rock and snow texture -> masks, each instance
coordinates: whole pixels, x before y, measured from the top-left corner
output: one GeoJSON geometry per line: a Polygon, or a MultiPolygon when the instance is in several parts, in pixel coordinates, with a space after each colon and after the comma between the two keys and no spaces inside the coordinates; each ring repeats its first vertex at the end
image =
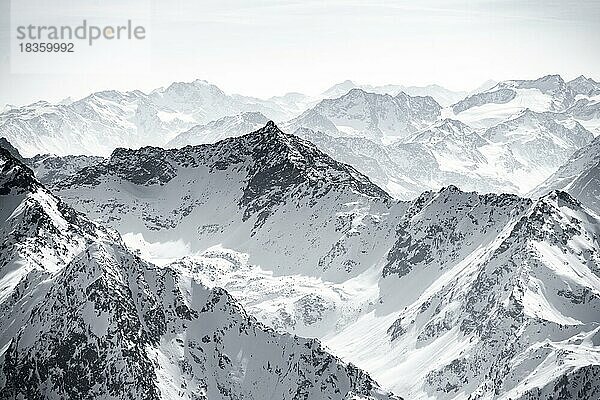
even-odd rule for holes
{"type": "Polygon", "coordinates": [[[197,80],[189,83],[177,82],[165,88],[157,89],[147,94],[140,91],[122,92],[112,90],[95,93],[82,99],[68,103],[51,104],[43,101],[26,106],[12,108],[0,113],[0,137],[5,137],[25,156],[30,157],[39,154],[108,156],[116,147],[138,148],[149,145],[162,146],[179,134],[192,128],[226,116],[231,116],[245,112],[260,112],[272,119],[285,119],[295,115],[284,110],[275,103],[226,94],[217,87],[204,81],[197,80]]]}
{"type": "Polygon", "coordinates": [[[269,120],[262,114],[258,112],[249,112],[231,116],[227,116],[204,125],[198,125],[180,134],[167,143],[166,147],[171,148],[183,147],[187,145],[193,145],[213,143],[227,138],[240,136],[256,130],[265,125],[269,120]]]}
{"type": "Polygon", "coordinates": [[[228,293],[221,289],[209,289],[190,277],[168,268],[159,268],[142,260],[127,249],[118,236],[87,220],[48,192],[33,176],[32,171],[5,150],[0,148],[0,206],[2,253],[0,261],[0,397],[8,399],[81,398],[208,399],[377,399],[382,400],[396,398],[380,389],[364,372],[328,354],[316,340],[276,333],[249,316],[228,293]]]}
{"type": "Polygon", "coordinates": [[[406,200],[413,199],[425,190],[436,190],[448,185],[454,185],[469,191],[526,194],[559,168],[575,152],[593,139],[593,135],[580,124],[571,118],[558,117],[551,113],[539,113],[526,109],[511,118],[488,129],[478,131],[457,120],[444,119],[402,140],[386,145],[361,137],[337,136],[304,128],[296,130],[296,134],[313,142],[321,149],[336,159],[354,166],[395,197],[406,200]]]}
{"type": "Polygon", "coordinates": [[[44,154],[49,153],[60,155],[76,154],[97,155],[108,155],[115,147],[122,146],[138,147],[143,144],[164,144],[164,139],[173,137],[174,133],[190,127],[194,124],[194,119],[167,107],[154,104],[148,96],[138,91],[123,93],[115,91],[106,91],[93,94],[85,98],[66,105],[62,104],[53,105],[45,102],[39,102],[24,107],[16,108],[0,114],[0,135],[6,138],[26,156],[30,157],[40,153],[44,154]]]}
{"type": "Polygon", "coordinates": [[[388,94],[368,93],[348,81],[325,93],[332,96],[350,88],[348,93],[335,98],[325,100],[296,118],[284,124],[284,128],[316,142],[321,149],[336,159],[354,166],[395,197],[402,199],[413,199],[424,190],[436,189],[453,184],[464,190],[474,190],[482,192],[506,192],[525,195],[556,171],[574,152],[588,143],[598,131],[600,113],[596,115],[598,99],[596,92],[598,84],[594,80],[582,77],[566,83],[558,74],[531,81],[502,81],[486,91],[473,94],[448,108],[428,107],[427,98],[407,96],[401,92],[396,98],[388,94]],[[399,97],[411,100],[398,107],[394,105],[399,97]],[[400,110],[401,118],[396,118],[394,110],[400,110]]]}
{"type": "MultiPolygon", "coordinates": [[[[406,398],[585,399],[600,396],[600,222],[595,214],[565,192],[555,190],[533,201],[515,195],[466,193],[453,186],[424,193],[412,202],[396,202],[357,171],[328,157],[309,142],[284,133],[271,123],[254,133],[213,144],[170,150],[154,148],[116,151],[106,162],[90,166],[52,188],[72,206],[120,231],[143,257],[154,258],[161,244],[179,244],[186,256],[160,260],[167,270],[210,287],[224,287],[259,320],[282,331],[320,338],[333,353],[367,371],[379,382],[406,398]]],[[[445,121],[445,125],[417,135],[414,140],[427,143],[432,154],[443,154],[460,142],[466,162],[478,157],[477,148],[486,138],[456,122],[445,121]]]]}
{"type": "Polygon", "coordinates": [[[596,134],[600,133],[599,95],[600,85],[592,79],[581,76],[571,81],[565,82],[560,75],[549,75],[535,80],[516,80],[500,82],[492,88],[482,92],[476,93],[454,104],[446,114],[477,128],[486,128],[505,120],[527,108],[536,112],[551,112],[575,118],[587,128],[596,134]]]}
{"type": "MultiPolygon", "coordinates": [[[[294,93],[263,100],[246,96],[228,95],[215,86],[200,80],[188,83],[178,82],[148,93],[107,91],[93,94],[81,100],[62,102],[54,105],[42,102],[22,107],[11,107],[0,114],[0,137],[5,137],[28,158],[36,154],[109,156],[115,148],[139,148],[147,145],[171,148],[215,142],[254,131],[271,119],[279,120],[284,130],[303,137],[316,135],[301,133],[309,129],[317,134],[318,147],[335,159],[352,165],[396,198],[412,200],[425,190],[437,190],[444,186],[455,185],[466,191],[503,192],[525,195],[555,172],[574,152],[600,133],[600,85],[592,79],[581,76],[567,83],[559,75],[550,75],[534,80],[513,80],[487,85],[471,94],[456,94],[464,97],[450,106],[447,100],[436,101],[436,91],[452,97],[450,93],[434,85],[422,88],[414,88],[391,85],[377,86],[359,85],[346,81],[315,97],[294,93]],[[476,148],[453,137],[452,131],[461,131],[463,138],[482,136],[476,148]],[[427,133],[436,130],[446,131],[446,136],[427,133]]],[[[48,181],[65,176],[67,169],[56,171],[63,165],[76,169],[92,159],[62,160],[56,159],[45,161],[48,181]]]]}
{"type": "Polygon", "coordinates": [[[424,194],[411,205],[398,229],[398,240],[388,254],[379,283],[381,305],[346,328],[326,339],[325,343],[337,353],[369,369],[380,382],[390,383],[397,392],[411,398],[482,398],[499,399],[532,398],[594,398],[599,395],[600,293],[599,221],[565,192],[554,192],[535,202],[508,195],[478,195],[449,188],[437,193],[424,194]]]}
{"type": "Polygon", "coordinates": [[[562,190],[567,192],[600,215],[600,137],[597,137],[593,142],[574,153],[568,161],[563,165],[557,171],[531,192],[531,197],[539,197],[553,190],[562,190]]]}
{"type": "Polygon", "coordinates": [[[362,273],[356,266],[382,255],[391,238],[389,211],[404,207],[354,169],[322,153],[312,143],[282,132],[271,122],[258,131],[214,144],[166,150],[148,147],[137,150],[117,149],[106,162],[85,168],[71,178],[58,183],[53,188],[57,194],[85,214],[124,233],[141,234],[146,242],[185,241],[184,246],[195,252],[217,245],[249,253],[252,262],[281,273],[298,273],[323,276],[335,281],[362,273]]]}
{"type": "Polygon", "coordinates": [[[406,137],[434,122],[440,115],[441,106],[431,97],[413,97],[401,92],[395,96],[387,94],[368,93],[361,89],[352,89],[346,95],[333,99],[326,99],[286,124],[284,128],[292,131],[298,128],[308,128],[321,131],[336,136],[361,136],[376,142],[389,143],[406,137]]]}
{"type": "Polygon", "coordinates": [[[598,82],[582,76],[567,83],[557,75],[530,81],[504,81],[444,108],[430,97],[415,97],[387,88],[376,94],[350,83],[324,101],[295,93],[267,100],[225,94],[203,81],[175,85],[149,93],[100,92],[81,101],[14,107],[0,115],[0,134],[11,141],[1,140],[0,213],[1,220],[0,322],[1,353],[0,398],[37,398],[41,390],[59,397],[79,397],[84,391],[98,397],[227,398],[345,398],[387,398],[364,373],[324,352],[315,341],[291,336],[282,332],[321,339],[331,353],[353,363],[399,395],[417,399],[600,399],[600,205],[598,82]],[[79,139],[107,125],[106,156],[65,156],[64,144],[99,149],[79,139]],[[293,136],[264,120],[278,113],[293,136]],[[158,147],[122,148],[164,144],[186,130],[166,150],[158,147]],[[57,133],[37,136],[32,129],[57,133]],[[90,119],[75,112],[87,109],[90,119]],[[33,168],[37,181],[23,165],[33,168]],[[138,114],[141,105],[152,110],[138,114]]]}
{"type": "Polygon", "coordinates": [[[506,176],[518,189],[516,193],[525,194],[559,168],[573,153],[593,140],[593,135],[578,122],[570,118],[564,119],[558,118],[552,113],[540,113],[527,109],[507,121],[503,122],[484,131],[482,135],[490,144],[479,149],[486,155],[488,162],[488,168],[492,170],[497,167],[499,176],[506,176]]]}

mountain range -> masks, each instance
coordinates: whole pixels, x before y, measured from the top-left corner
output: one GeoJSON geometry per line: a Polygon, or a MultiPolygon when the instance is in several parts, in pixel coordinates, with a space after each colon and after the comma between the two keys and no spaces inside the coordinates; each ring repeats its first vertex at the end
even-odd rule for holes
{"type": "Polygon", "coordinates": [[[282,120],[283,130],[317,142],[320,149],[338,160],[352,165],[397,199],[415,199],[424,190],[437,190],[448,185],[486,193],[505,192],[526,195],[551,176],[576,151],[592,140],[598,132],[600,116],[596,111],[600,86],[595,80],[581,76],[568,82],[556,74],[533,80],[516,80],[499,82],[492,87],[469,95],[450,106],[442,107],[432,96],[414,96],[399,90],[376,90],[366,85],[359,87],[350,81],[335,86],[321,95],[324,99],[293,93],[264,100],[238,95],[227,95],[215,86],[204,81],[180,82],[147,93],[106,91],[93,94],[83,99],[53,105],[43,102],[20,108],[13,108],[0,114],[0,137],[5,137],[25,155],[32,158],[35,154],[107,156],[117,147],[138,148],[147,145],[172,148],[215,142],[230,137],[239,136],[264,126],[269,119],[282,120]],[[462,141],[480,137],[476,144],[462,141]],[[329,98],[349,89],[338,97],[329,98]]]}
{"type": "Polygon", "coordinates": [[[470,399],[535,400],[600,398],[600,227],[598,82],[582,76],[570,81],[551,75],[537,79],[496,82],[451,101],[393,86],[367,87],[344,81],[317,97],[294,93],[265,100],[224,93],[206,82],[178,83],[150,92],[101,92],[80,100],[15,108],[0,114],[0,249],[0,398],[365,399],[470,399]]]}
{"type": "MultiPolygon", "coordinates": [[[[369,93],[386,94],[395,96],[402,92],[411,96],[430,96],[436,100],[441,106],[448,106],[462,99],[467,96],[468,92],[462,91],[453,91],[435,84],[424,86],[383,85],[379,86],[369,85],[359,85],[349,80],[334,85],[322,93],[323,98],[336,98],[341,96],[353,89],[361,89],[369,93]]],[[[490,81],[485,83],[475,91],[487,90],[496,83],[490,81]]]]}
{"type": "Polygon", "coordinates": [[[177,243],[184,251],[171,259],[158,259],[163,267],[213,287],[226,287],[235,299],[266,323],[288,332],[320,338],[332,352],[356,363],[393,391],[408,398],[546,398],[562,392],[562,398],[585,398],[600,393],[598,345],[600,298],[600,227],[598,217],[565,192],[554,190],[535,201],[513,195],[467,193],[452,186],[424,193],[411,202],[395,201],[356,170],[325,155],[314,144],[279,130],[272,122],[256,132],[210,144],[167,150],[147,147],[137,150],[117,149],[106,161],[91,165],[52,186],[53,192],[76,210],[121,233],[129,245],[147,257],[162,244],[177,243]]]}
{"type": "Polygon", "coordinates": [[[193,278],[169,268],[159,268],[139,258],[125,246],[118,234],[90,221],[50,193],[33,175],[31,170],[2,147],[0,151],[2,242],[0,289],[0,339],[1,343],[0,394],[1,398],[39,398],[262,399],[266,396],[285,399],[312,398],[343,399],[389,399],[396,398],[379,389],[367,374],[327,353],[317,340],[276,333],[246,314],[242,307],[224,290],[207,288],[193,278]]]}

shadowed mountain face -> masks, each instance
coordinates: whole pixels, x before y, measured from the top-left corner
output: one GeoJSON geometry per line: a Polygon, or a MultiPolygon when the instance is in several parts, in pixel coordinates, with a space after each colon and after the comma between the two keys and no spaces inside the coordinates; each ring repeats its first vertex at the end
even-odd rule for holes
{"type": "MultiPolygon", "coordinates": [[[[91,120],[116,128],[107,132],[107,144],[115,137],[127,139],[109,157],[40,155],[25,159],[5,140],[0,140],[0,236],[0,329],[0,398],[93,397],[244,399],[338,399],[389,398],[365,373],[328,353],[352,362],[396,393],[414,399],[585,399],[599,397],[600,225],[598,218],[598,152],[595,81],[582,76],[568,83],[558,76],[501,82],[444,109],[429,97],[377,93],[340,85],[348,90],[325,101],[292,93],[266,101],[240,96],[228,96],[205,82],[172,85],[148,94],[102,92],[73,107],[97,112],[102,105],[101,119],[77,117],[77,130],[92,129],[91,120]],[[147,137],[129,132],[132,123],[149,128],[181,133],[171,149],[150,146],[128,150],[130,133],[143,144],[147,137]],[[273,103],[300,116],[281,125],[294,130],[295,136],[281,131],[262,109],[243,108],[247,105],[266,107],[273,103]],[[130,111],[145,104],[156,108],[132,119],[130,111]],[[195,119],[185,128],[176,124],[191,115],[195,119]],[[129,117],[115,121],[102,119],[123,113],[129,117]],[[327,346],[327,352],[315,340],[290,335],[318,338],[327,346]]],[[[39,104],[0,115],[0,136],[18,120],[51,128],[49,106],[39,104]]],[[[20,151],[26,143],[57,145],[54,139],[26,140],[15,144],[20,151]]]]}
{"type": "MultiPolygon", "coordinates": [[[[542,399],[557,386],[568,396],[595,395],[599,389],[593,378],[600,363],[594,348],[579,343],[597,343],[598,324],[594,317],[600,311],[599,250],[599,220],[565,192],[553,192],[535,201],[512,195],[466,193],[453,186],[427,192],[410,202],[396,202],[363,175],[324,154],[312,143],[280,131],[272,122],[250,134],[209,145],[191,146],[176,150],[153,148],[115,151],[109,160],[87,167],[52,188],[72,206],[115,228],[127,237],[142,238],[140,250],[152,259],[152,251],[165,243],[184,243],[184,258],[163,260],[169,269],[213,287],[225,287],[260,320],[287,331],[322,338],[331,350],[367,370],[378,380],[408,398],[432,397],[454,399],[463,395],[542,399]],[[420,359],[438,360],[431,363],[414,363],[420,359]]],[[[414,137],[414,143],[424,143],[433,155],[447,154],[451,146],[464,146],[465,160],[477,160],[477,149],[490,141],[457,121],[448,120],[414,137]]]]}
{"type": "Polygon", "coordinates": [[[326,276],[336,281],[360,274],[376,257],[381,255],[390,239],[389,233],[395,217],[405,204],[395,202],[382,190],[353,168],[338,162],[321,152],[311,143],[280,131],[272,122],[263,128],[245,136],[225,140],[213,145],[204,145],[174,150],[147,148],[136,150],[117,149],[106,162],[84,169],[71,178],[55,186],[55,192],[79,210],[125,233],[140,234],[148,241],[183,240],[194,251],[203,250],[211,246],[219,245],[250,253],[253,261],[282,273],[298,271],[315,276],[326,276]],[[377,243],[361,235],[362,231],[379,232],[377,243]]]}
{"type": "Polygon", "coordinates": [[[0,264],[0,340],[2,351],[0,366],[0,397],[38,399],[51,397],[64,398],[228,399],[236,398],[263,399],[266,393],[281,399],[314,398],[345,399],[349,398],[382,399],[396,398],[382,391],[365,373],[325,352],[317,341],[275,333],[247,315],[231,296],[221,289],[210,290],[193,279],[168,268],[158,268],[140,259],[128,250],[117,235],[89,221],[56,198],[35,179],[31,170],[5,150],[0,148],[0,166],[2,173],[0,210],[2,249],[0,264]]]}
{"type": "Polygon", "coordinates": [[[559,169],[539,186],[531,192],[531,196],[536,197],[542,196],[546,193],[552,190],[562,190],[566,191],[576,198],[596,213],[600,215],[600,187],[599,183],[600,147],[600,139],[597,138],[591,143],[575,152],[559,169]]]}

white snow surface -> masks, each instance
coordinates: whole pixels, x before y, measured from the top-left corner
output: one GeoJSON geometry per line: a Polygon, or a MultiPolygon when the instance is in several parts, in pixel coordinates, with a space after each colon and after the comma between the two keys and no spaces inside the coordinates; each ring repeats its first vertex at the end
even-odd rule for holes
{"type": "MultiPolygon", "coordinates": [[[[482,398],[543,398],[559,384],[573,397],[585,382],[587,394],[598,394],[598,342],[600,302],[600,223],[597,216],[566,193],[554,191],[534,201],[513,195],[466,193],[453,186],[424,193],[412,202],[395,202],[356,171],[322,154],[313,144],[283,133],[271,124],[258,132],[214,144],[174,150],[149,149],[117,152],[109,161],[54,187],[57,194],[78,209],[137,240],[140,254],[161,259],[161,263],[210,287],[223,287],[259,320],[281,331],[319,338],[335,354],[365,370],[386,387],[407,398],[467,399],[470,395],[482,398]],[[158,253],[164,243],[178,243],[167,257],[158,253]]],[[[429,144],[443,143],[448,135],[464,144],[497,139],[490,133],[490,139],[452,124],[440,135],[435,129],[417,137],[429,144]]]]}

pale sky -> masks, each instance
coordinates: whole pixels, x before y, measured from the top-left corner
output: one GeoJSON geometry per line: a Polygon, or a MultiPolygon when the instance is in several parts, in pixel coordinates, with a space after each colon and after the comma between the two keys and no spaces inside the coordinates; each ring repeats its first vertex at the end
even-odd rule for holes
{"type": "Polygon", "coordinates": [[[39,73],[25,73],[11,64],[10,42],[17,29],[11,26],[11,1],[0,0],[0,104],[22,104],[42,99],[56,101],[68,96],[78,98],[97,90],[110,89],[147,91],[177,81],[208,80],[227,92],[266,97],[292,91],[317,94],[346,78],[364,84],[388,84],[421,85],[436,83],[455,90],[471,90],[487,79],[531,79],[548,74],[558,73],[568,80],[582,74],[600,81],[600,1],[533,1],[513,0],[461,1],[450,0],[420,1],[259,1],[138,0],[134,1],[98,0],[69,0],[44,1],[45,6],[32,8],[31,15],[41,15],[57,24],[86,18],[92,21],[101,14],[101,7],[113,14],[145,24],[148,32],[144,59],[137,52],[111,50],[113,58],[98,72],[74,61],[73,73],[48,73],[46,62],[38,62],[35,67],[39,73]]]}

